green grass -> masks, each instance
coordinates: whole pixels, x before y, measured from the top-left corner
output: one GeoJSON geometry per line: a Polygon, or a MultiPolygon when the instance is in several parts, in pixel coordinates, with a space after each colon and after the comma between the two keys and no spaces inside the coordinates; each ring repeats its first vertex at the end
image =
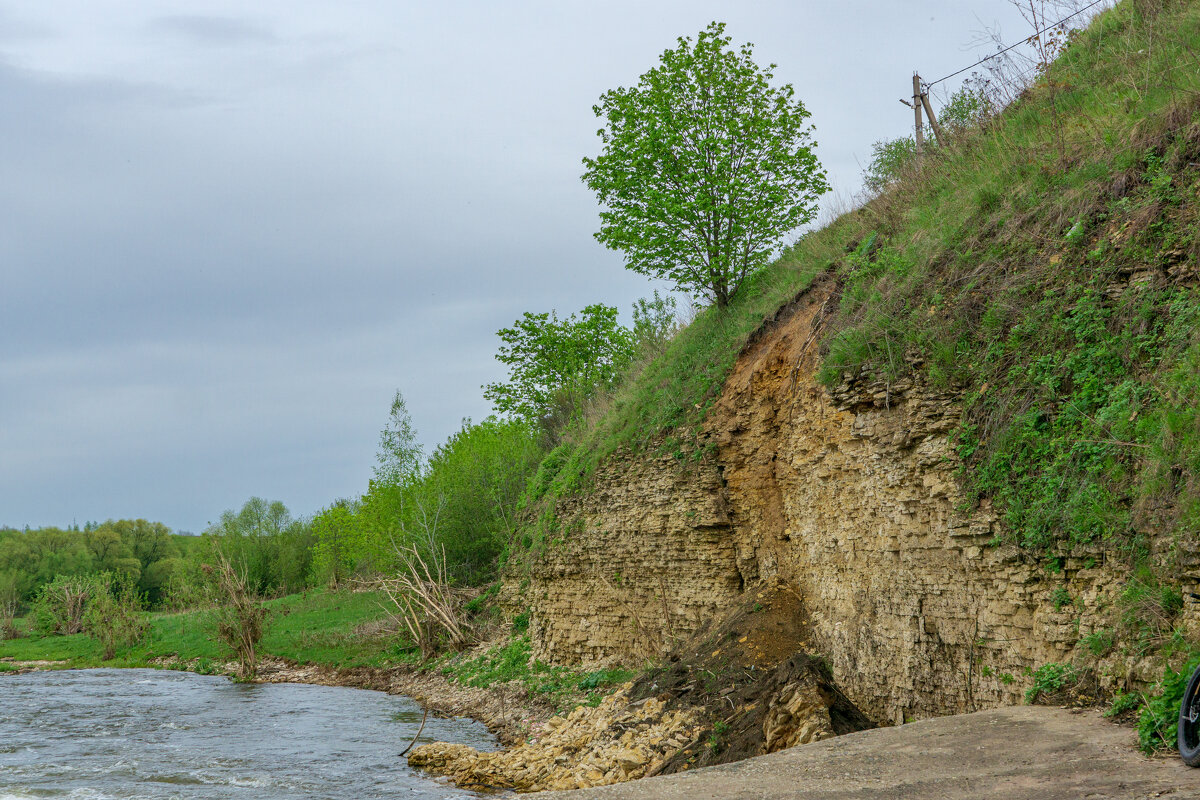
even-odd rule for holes
{"type": "MultiPolygon", "coordinates": [[[[412,660],[412,650],[404,638],[380,629],[385,616],[381,603],[387,599],[379,592],[336,592],[314,591],[267,601],[270,618],[259,652],[301,664],[317,664],[341,667],[383,667],[412,660]]],[[[63,662],[62,666],[76,668],[104,666],[133,667],[147,666],[159,659],[189,664],[199,661],[214,663],[232,658],[211,637],[210,611],[153,614],[149,633],[143,641],[118,653],[116,659],[104,661],[98,644],[86,635],[30,637],[0,642],[0,657],[23,661],[42,660],[63,662]]]]}
{"type": "Polygon", "coordinates": [[[1117,718],[1124,714],[1138,709],[1142,704],[1142,696],[1136,692],[1121,692],[1113,697],[1109,708],[1104,712],[1104,716],[1108,718],[1117,718]]]}
{"type": "Polygon", "coordinates": [[[1179,671],[1166,667],[1162,678],[1145,698],[1138,719],[1139,744],[1142,750],[1148,754],[1175,747],[1178,717],[1183,696],[1192,672],[1200,665],[1200,654],[1195,654],[1183,664],[1179,671]]]}
{"type": "Polygon", "coordinates": [[[263,641],[264,652],[302,664],[325,664],[343,667],[365,666],[380,667],[411,660],[413,650],[406,639],[395,633],[365,632],[360,626],[372,627],[372,623],[382,623],[385,617],[381,604],[387,602],[386,596],[378,592],[343,592],[288,596],[268,605],[272,610],[271,622],[263,641]]]}
{"type": "Polygon", "coordinates": [[[530,694],[563,711],[581,703],[595,706],[616,686],[631,679],[635,673],[621,669],[611,669],[584,673],[563,667],[550,666],[532,658],[530,641],[527,634],[519,634],[477,656],[458,654],[445,657],[429,666],[448,678],[464,686],[483,687],[514,681],[520,683],[530,694]]]}
{"type": "Polygon", "coordinates": [[[68,662],[70,666],[98,665],[101,655],[99,643],[82,634],[68,636],[29,637],[0,641],[0,658],[10,658],[20,661],[31,661],[40,660],[68,662]]]}
{"type": "Polygon", "coordinates": [[[1052,695],[1073,684],[1077,681],[1078,677],[1076,670],[1072,665],[1063,663],[1046,663],[1031,672],[1033,681],[1031,687],[1025,692],[1025,703],[1034,704],[1045,695],[1052,695]]]}
{"type": "Polygon", "coordinates": [[[1175,628],[1176,619],[1183,606],[1183,594],[1178,586],[1159,577],[1149,565],[1141,564],[1132,570],[1116,601],[1117,623],[1117,634],[1124,648],[1136,659],[1158,652],[1167,655],[1180,648],[1179,636],[1175,628]]]}

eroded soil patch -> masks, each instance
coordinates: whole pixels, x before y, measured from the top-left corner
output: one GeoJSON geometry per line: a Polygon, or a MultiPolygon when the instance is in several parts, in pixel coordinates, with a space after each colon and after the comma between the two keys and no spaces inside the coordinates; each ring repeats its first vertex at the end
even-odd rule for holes
{"type": "Polygon", "coordinates": [[[658,697],[670,706],[697,709],[706,723],[695,739],[664,761],[657,773],[666,774],[694,767],[726,763],[875,726],[835,685],[825,660],[808,653],[808,625],[799,593],[791,585],[777,581],[751,594],[703,636],[691,641],[672,657],[669,665],[649,672],[636,682],[630,694],[635,698],[658,697]]]}

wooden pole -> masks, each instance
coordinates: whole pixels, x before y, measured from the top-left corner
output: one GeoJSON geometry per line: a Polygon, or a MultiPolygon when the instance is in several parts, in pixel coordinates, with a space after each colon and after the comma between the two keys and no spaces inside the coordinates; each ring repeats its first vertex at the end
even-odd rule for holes
{"type": "Polygon", "coordinates": [[[922,105],[928,117],[938,144],[942,145],[946,144],[942,131],[933,111],[927,93],[922,92],[921,97],[922,105]]]}
{"type": "Polygon", "coordinates": [[[914,110],[915,120],[915,132],[916,154],[918,162],[921,160],[924,148],[923,143],[922,99],[921,82],[919,74],[914,73],[913,78],[913,98],[912,105],[914,110]]]}

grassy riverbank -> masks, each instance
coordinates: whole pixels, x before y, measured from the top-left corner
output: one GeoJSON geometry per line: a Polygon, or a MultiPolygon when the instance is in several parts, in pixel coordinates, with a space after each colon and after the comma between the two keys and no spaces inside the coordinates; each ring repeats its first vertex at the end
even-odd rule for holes
{"type": "MultiPolygon", "coordinates": [[[[337,592],[313,590],[267,601],[270,617],[259,650],[260,657],[280,659],[296,665],[343,669],[366,668],[381,669],[405,665],[414,671],[435,674],[464,688],[487,689],[495,684],[516,682],[531,699],[563,712],[580,703],[596,706],[616,685],[634,676],[632,672],[616,669],[585,673],[546,665],[532,658],[528,635],[516,631],[509,639],[462,653],[449,654],[421,665],[418,649],[392,626],[383,592],[337,592]]],[[[0,672],[17,670],[19,662],[39,662],[40,667],[70,669],[105,667],[134,668],[178,665],[199,672],[222,672],[233,656],[213,639],[212,610],[204,609],[184,612],[152,614],[146,639],[105,661],[100,643],[85,634],[24,637],[0,642],[0,672]]]]}
{"type": "MultiPolygon", "coordinates": [[[[412,651],[390,628],[383,603],[386,599],[380,592],[341,592],[311,591],[267,601],[271,617],[259,650],[262,656],[281,658],[299,664],[315,664],[341,668],[360,667],[386,667],[413,661],[412,651]]],[[[117,667],[141,667],[157,665],[174,660],[214,671],[231,656],[209,636],[213,626],[210,609],[152,615],[149,633],[143,641],[117,654],[116,658],[104,661],[101,645],[85,634],[33,636],[0,642],[0,659],[19,661],[52,661],[62,668],[117,667]]],[[[0,660],[0,672],[6,664],[0,660]]]]}

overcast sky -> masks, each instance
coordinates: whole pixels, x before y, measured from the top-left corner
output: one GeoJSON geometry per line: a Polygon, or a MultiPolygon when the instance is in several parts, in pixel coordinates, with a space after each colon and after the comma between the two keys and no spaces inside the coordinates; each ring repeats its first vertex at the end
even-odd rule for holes
{"type": "Polygon", "coordinates": [[[595,242],[596,200],[581,182],[581,158],[599,151],[592,106],[606,89],[633,83],[676,40],[721,19],[736,42],[752,41],[759,63],[774,62],[812,113],[819,155],[841,197],[857,193],[872,141],[904,134],[913,117],[896,99],[910,92],[913,69],[933,80],[988,52],[969,45],[986,25],[1013,42],[1030,32],[1007,0],[791,2],[416,2],[401,0],[170,0],[0,0],[0,524],[40,526],[139,516],[196,532],[252,495],[282,500],[299,516],[365,490],[393,392],[403,391],[423,443],[435,446],[467,418],[488,415],[480,385],[502,378],[494,333],[527,311],[571,312],[597,300],[625,309],[655,287],[595,242]]]}

